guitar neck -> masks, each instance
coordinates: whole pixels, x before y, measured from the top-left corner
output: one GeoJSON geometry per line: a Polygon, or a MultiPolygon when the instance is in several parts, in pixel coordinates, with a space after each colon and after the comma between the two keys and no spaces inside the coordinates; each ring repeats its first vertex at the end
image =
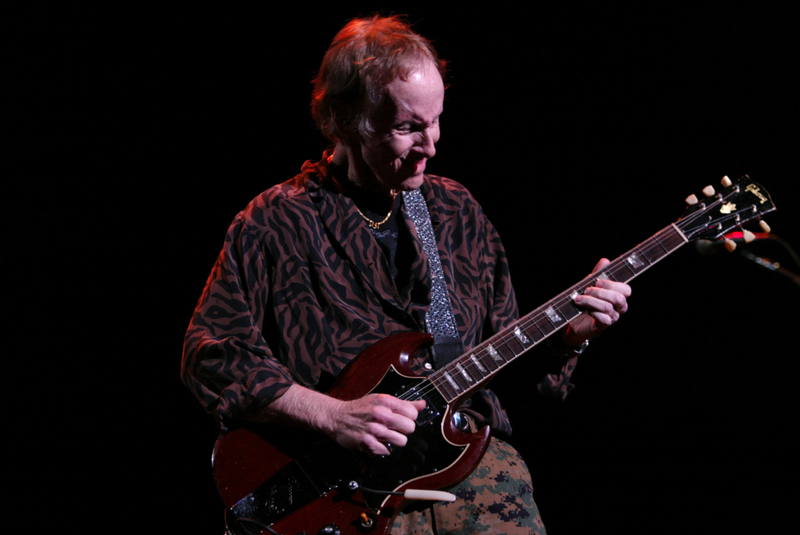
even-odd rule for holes
{"type": "Polygon", "coordinates": [[[581,314],[581,310],[573,300],[600,279],[627,283],[676,250],[689,241],[676,225],[672,224],[613,261],[599,273],[593,273],[546,303],[431,375],[429,379],[448,403],[472,394],[508,364],[540,343],[581,314]]]}

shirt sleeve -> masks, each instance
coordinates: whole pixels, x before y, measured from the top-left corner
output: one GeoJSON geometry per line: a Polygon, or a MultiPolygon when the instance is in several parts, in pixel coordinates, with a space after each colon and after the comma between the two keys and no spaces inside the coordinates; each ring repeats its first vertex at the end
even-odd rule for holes
{"type": "Polygon", "coordinates": [[[220,423],[233,416],[267,404],[282,395],[294,381],[288,369],[279,363],[264,338],[260,326],[268,304],[269,282],[268,258],[259,240],[248,226],[244,214],[239,214],[228,230],[223,248],[210,275],[194,313],[185,338],[181,374],[183,382],[196,396],[207,411],[219,419],[220,423]]]}

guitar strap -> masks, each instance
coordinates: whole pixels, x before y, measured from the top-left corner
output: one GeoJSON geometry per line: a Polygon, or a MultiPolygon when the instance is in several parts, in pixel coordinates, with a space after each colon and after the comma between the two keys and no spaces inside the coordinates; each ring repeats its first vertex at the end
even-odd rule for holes
{"type": "Polygon", "coordinates": [[[464,353],[464,346],[457,329],[448,290],[447,283],[443,270],[428,208],[421,190],[403,191],[403,196],[406,212],[414,224],[428,260],[431,271],[431,303],[425,318],[425,326],[427,331],[434,336],[435,341],[432,352],[435,369],[440,369],[447,364],[464,353]]]}

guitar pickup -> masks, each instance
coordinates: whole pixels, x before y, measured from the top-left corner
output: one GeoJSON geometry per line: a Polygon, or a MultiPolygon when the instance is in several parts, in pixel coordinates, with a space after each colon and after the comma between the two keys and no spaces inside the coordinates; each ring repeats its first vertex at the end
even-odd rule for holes
{"type": "Polygon", "coordinates": [[[421,426],[430,424],[436,418],[440,416],[440,412],[436,409],[430,401],[428,401],[426,406],[423,410],[419,412],[416,421],[417,426],[421,426]]]}

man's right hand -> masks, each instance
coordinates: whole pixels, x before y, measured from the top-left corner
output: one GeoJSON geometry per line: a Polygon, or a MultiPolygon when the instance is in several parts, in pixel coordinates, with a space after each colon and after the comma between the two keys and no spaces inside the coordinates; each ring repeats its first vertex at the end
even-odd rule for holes
{"type": "Polygon", "coordinates": [[[388,455],[393,447],[404,447],[407,442],[407,436],[415,430],[415,421],[419,412],[425,408],[425,400],[407,402],[386,394],[370,394],[354,401],[342,401],[295,384],[263,410],[245,417],[250,420],[264,422],[284,423],[322,432],[346,448],[377,455],[388,455]]]}

